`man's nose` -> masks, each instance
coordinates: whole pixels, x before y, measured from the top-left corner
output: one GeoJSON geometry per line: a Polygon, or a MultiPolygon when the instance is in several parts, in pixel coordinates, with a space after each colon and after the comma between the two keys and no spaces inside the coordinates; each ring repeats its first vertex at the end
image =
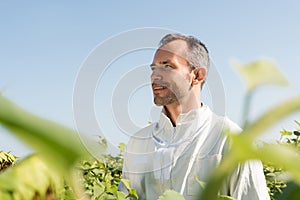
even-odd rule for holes
{"type": "Polygon", "coordinates": [[[157,70],[153,70],[155,71],[152,71],[151,77],[151,81],[152,83],[156,80],[162,80],[163,78],[163,77],[157,70]]]}

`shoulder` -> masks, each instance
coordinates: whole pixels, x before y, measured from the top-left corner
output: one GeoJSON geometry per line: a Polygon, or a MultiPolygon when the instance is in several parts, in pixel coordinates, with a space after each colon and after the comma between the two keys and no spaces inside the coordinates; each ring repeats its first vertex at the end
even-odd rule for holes
{"type": "Polygon", "coordinates": [[[226,116],[222,116],[214,114],[212,116],[211,122],[213,125],[211,131],[210,130],[211,133],[206,140],[208,141],[206,143],[210,145],[210,146],[211,147],[207,146],[207,149],[211,149],[209,154],[219,154],[223,155],[227,152],[231,145],[231,143],[228,137],[228,133],[232,134],[239,134],[242,130],[239,126],[239,125],[234,122],[226,116]]]}
{"type": "Polygon", "coordinates": [[[224,118],[225,126],[225,128],[231,132],[232,133],[238,134],[238,133],[242,132],[242,128],[236,123],[234,122],[226,116],[222,118],[224,118]]]}
{"type": "Polygon", "coordinates": [[[133,140],[144,138],[149,138],[149,136],[151,136],[153,128],[153,124],[151,124],[141,129],[135,133],[131,136],[130,137],[130,141],[133,140]]]}
{"type": "Polygon", "coordinates": [[[237,134],[241,132],[242,132],[242,130],[238,124],[232,121],[229,117],[225,116],[218,115],[212,112],[211,118],[211,122],[216,128],[222,132],[228,132],[232,133],[237,134]]]}
{"type": "Polygon", "coordinates": [[[129,140],[127,144],[127,150],[131,151],[135,151],[137,149],[141,149],[146,146],[146,144],[150,142],[151,140],[151,136],[153,128],[153,124],[151,124],[141,129],[132,135],[131,135],[129,140]]]}

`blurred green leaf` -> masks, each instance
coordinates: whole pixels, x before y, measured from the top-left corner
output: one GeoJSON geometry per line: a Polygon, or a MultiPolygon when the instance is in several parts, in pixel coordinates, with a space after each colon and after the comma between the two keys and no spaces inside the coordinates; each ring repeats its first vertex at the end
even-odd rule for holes
{"type": "Polygon", "coordinates": [[[105,186],[104,185],[100,183],[101,184],[96,184],[93,186],[94,196],[99,196],[103,193],[105,192],[105,186]]]}
{"type": "Polygon", "coordinates": [[[219,195],[218,198],[218,200],[235,200],[235,198],[223,195],[219,195]]]}
{"type": "Polygon", "coordinates": [[[300,172],[299,168],[300,164],[300,158],[298,150],[294,147],[293,146],[270,144],[271,145],[266,145],[261,148],[257,150],[255,150],[256,157],[261,160],[265,162],[271,162],[276,166],[282,166],[282,168],[292,174],[293,179],[299,184],[300,184],[300,172]]]}
{"type": "Polygon", "coordinates": [[[5,169],[10,166],[12,166],[16,161],[17,156],[16,158],[16,156],[11,154],[10,152],[6,152],[0,151],[0,171],[4,170],[5,169]]]}
{"type": "Polygon", "coordinates": [[[158,200],[184,200],[184,197],[179,193],[175,191],[171,190],[168,190],[164,192],[164,194],[160,196],[158,200]]]}
{"type": "Polygon", "coordinates": [[[300,158],[298,154],[297,150],[288,148],[289,147],[275,145],[274,147],[266,145],[258,150],[253,146],[254,139],[261,134],[267,129],[283,118],[300,109],[300,97],[295,97],[281,103],[262,115],[261,117],[247,127],[242,133],[237,135],[235,134],[229,135],[232,141],[232,147],[224,158],[221,163],[214,172],[212,176],[209,180],[206,186],[200,199],[208,199],[213,200],[217,199],[217,193],[221,185],[228,175],[234,171],[238,164],[243,162],[247,160],[255,159],[259,159],[265,162],[270,162],[277,164],[285,163],[284,167],[294,175],[296,180],[300,185],[300,172],[297,166],[300,166],[300,158]]]}
{"type": "Polygon", "coordinates": [[[58,170],[62,173],[68,172],[68,171],[74,164],[80,158],[88,155],[88,153],[82,144],[78,135],[76,132],[50,121],[33,115],[27,112],[13,103],[7,99],[0,95],[0,123],[12,133],[17,136],[38,152],[39,152],[46,162],[54,168],[58,170]]]}
{"type": "Polygon", "coordinates": [[[37,155],[32,155],[27,157],[19,162],[14,166],[9,168],[0,174],[0,194],[1,200],[10,199],[16,199],[31,200],[38,194],[43,200],[47,191],[50,188],[57,192],[59,188],[62,188],[62,178],[55,173],[51,171],[48,167],[37,155]]]}
{"type": "Polygon", "coordinates": [[[118,147],[120,150],[120,151],[124,152],[126,148],[126,144],[124,143],[120,143],[118,147]]]}
{"type": "Polygon", "coordinates": [[[128,190],[131,189],[129,180],[127,179],[121,179],[122,184],[123,183],[127,190],[128,188],[128,190]]]}
{"type": "Polygon", "coordinates": [[[285,117],[286,117],[296,111],[300,110],[300,96],[295,96],[297,97],[294,97],[284,101],[270,109],[266,112],[260,117],[256,120],[248,127],[243,131],[245,135],[250,136],[249,141],[249,142],[253,142],[253,139],[261,134],[273,125],[274,125],[285,117]]]}
{"type": "Polygon", "coordinates": [[[288,131],[284,129],[281,131],[280,130],[280,134],[283,135],[292,135],[292,132],[288,131]]]}
{"type": "Polygon", "coordinates": [[[195,179],[202,189],[204,189],[206,185],[206,182],[199,180],[195,172],[194,176],[194,180],[195,179]]]}
{"type": "Polygon", "coordinates": [[[300,131],[293,131],[293,134],[297,136],[300,136],[300,131]]]}
{"type": "Polygon", "coordinates": [[[117,200],[122,200],[126,199],[126,196],[124,192],[118,191],[117,190],[118,197],[117,195],[117,200]]]}
{"type": "Polygon", "coordinates": [[[277,68],[274,62],[273,62],[269,60],[263,59],[247,64],[243,64],[238,61],[232,61],[231,64],[237,71],[241,76],[246,86],[247,90],[248,91],[252,91],[257,87],[264,85],[279,85],[283,86],[288,84],[288,82],[285,78],[280,72],[277,68]]]}
{"type": "Polygon", "coordinates": [[[138,199],[138,195],[137,194],[136,189],[130,189],[129,192],[130,193],[126,196],[128,197],[136,199],[138,199]]]}

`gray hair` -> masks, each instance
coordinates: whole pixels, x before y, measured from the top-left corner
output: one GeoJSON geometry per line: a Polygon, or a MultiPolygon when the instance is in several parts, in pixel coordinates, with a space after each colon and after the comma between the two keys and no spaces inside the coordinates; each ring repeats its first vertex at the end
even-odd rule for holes
{"type": "Polygon", "coordinates": [[[206,47],[200,40],[192,36],[186,36],[181,34],[175,33],[177,34],[168,34],[162,38],[159,44],[159,47],[161,47],[172,41],[177,40],[182,40],[186,42],[188,46],[188,50],[186,53],[186,58],[192,68],[203,67],[205,67],[208,72],[209,68],[210,62],[208,49],[206,47]]]}

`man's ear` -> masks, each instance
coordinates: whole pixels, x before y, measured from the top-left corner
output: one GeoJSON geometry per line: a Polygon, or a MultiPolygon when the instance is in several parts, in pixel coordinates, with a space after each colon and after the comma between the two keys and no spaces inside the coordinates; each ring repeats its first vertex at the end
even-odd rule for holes
{"type": "Polygon", "coordinates": [[[206,68],[202,67],[198,67],[193,70],[194,76],[192,83],[192,85],[202,84],[204,82],[206,78],[207,72],[206,68]]]}

